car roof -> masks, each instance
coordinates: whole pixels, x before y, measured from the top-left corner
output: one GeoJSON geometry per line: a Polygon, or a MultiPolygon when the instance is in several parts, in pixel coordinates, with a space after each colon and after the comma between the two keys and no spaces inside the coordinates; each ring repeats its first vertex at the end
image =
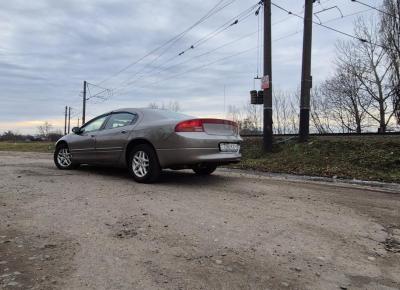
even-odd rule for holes
{"type": "Polygon", "coordinates": [[[145,113],[154,113],[166,111],[171,111],[169,110],[162,109],[144,108],[120,108],[122,109],[117,109],[107,113],[125,112],[129,112],[134,113],[138,112],[145,113]]]}
{"type": "Polygon", "coordinates": [[[117,109],[107,113],[108,114],[112,113],[125,112],[136,113],[140,113],[144,115],[163,116],[163,117],[167,116],[171,117],[173,115],[177,115],[172,118],[177,118],[175,117],[179,116],[178,119],[183,119],[192,117],[194,116],[187,115],[179,112],[175,112],[170,110],[163,109],[143,108],[120,108],[122,109],[117,109]]]}

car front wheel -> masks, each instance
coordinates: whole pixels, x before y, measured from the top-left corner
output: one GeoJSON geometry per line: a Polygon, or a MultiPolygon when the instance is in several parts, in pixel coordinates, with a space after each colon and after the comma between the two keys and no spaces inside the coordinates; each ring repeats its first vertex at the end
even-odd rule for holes
{"type": "Polygon", "coordinates": [[[54,155],[54,160],[55,164],[59,169],[66,170],[73,169],[77,167],[78,165],[72,162],[72,156],[67,145],[66,144],[62,144],[56,148],[54,155]]]}
{"type": "Polygon", "coordinates": [[[209,175],[213,173],[216,170],[217,166],[218,165],[210,164],[201,164],[194,167],[192,168],[195,173],[199,175],[209,175]]]}
{"type": "Polygon", "coordinates": [[[141,144],[134,147],[131,151],[129,157],[129,170],[135,181],[142,183],[150,183],[155,182],[158,178],[160,174],[161,170],[156,153],[150,146],[145,144],[141,144]]]}

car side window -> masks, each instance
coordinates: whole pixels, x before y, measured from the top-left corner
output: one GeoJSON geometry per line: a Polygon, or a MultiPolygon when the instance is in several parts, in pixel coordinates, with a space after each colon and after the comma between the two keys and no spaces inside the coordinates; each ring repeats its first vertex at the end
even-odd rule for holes
{"type": "Polygon", "coordinates": [[[110,129],[122,127],[127,126],[132,124],[137,120],[137,116],[136,114],[128,113],[114,113],[116,114],[112,114],[108,120],[104,129],[110,129]]]}
{"type": "Polygon", "coordinates": [[[85,133],[100,130],[104,122],[107,118],[109,116],[104,116],[99,118],[98,118],[88,123],[83,127],[82,126],[81,131],[85,133]]]}

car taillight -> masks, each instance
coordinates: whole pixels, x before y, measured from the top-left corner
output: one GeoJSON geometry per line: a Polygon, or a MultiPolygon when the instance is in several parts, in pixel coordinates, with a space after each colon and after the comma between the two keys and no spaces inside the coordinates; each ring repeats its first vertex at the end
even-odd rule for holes
{"type": "Polygon", "coordinates": [[[234,127],[235,134],[236,133],[238,133],[238,127],[237,123],[234,122],[229,120],[215,119],[209,119],[205,118],[207,119],[196,119],[183,121],[177,124],[175,128],[175,132],[204,132],[204,124],[216,124],[229,125],[233,127],[234,127]]]}
{"type": "Polygon", "coordinates": [[[201,119],[195,119],[193,120],[189,120],[183,121],[177,124],[175,128],[175,132],[202,132],[204,131],[203,124],[203,120],[201,119]]]}

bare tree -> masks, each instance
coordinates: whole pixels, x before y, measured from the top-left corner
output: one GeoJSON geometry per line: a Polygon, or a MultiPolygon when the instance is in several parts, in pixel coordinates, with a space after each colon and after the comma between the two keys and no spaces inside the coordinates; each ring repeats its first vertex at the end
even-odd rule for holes
{"type": "Polygon", "coordinates": [[[243,115],[242,112],[237,106],[233,105],[229,105],[228,107],[227,118],[228,119],[237,123],[239,127],[240,130],[242,126],[243,115]]]}
{"type": "Polygon", "coordinates": [[[159,104],[155,102],[152,102],[148,104],[148,108],[155,109],[168,110],[176,112],[179,112],[181,109],[178,101],[171,101],[167,104],[163,103],[159,104]]]}
{"type": "Polygon", "coordinates": [[[317,86],[312,90],[311,101],[311,123],[317,132],[321,134],[331,133],[334,132],[332,125],[333,120],[327,97],[321,93],[321,89],[317,86]]]}
{"type": "Polygon", "coordinates": [[[385,132],[390,121],[394,114],[394,110],[390,101],[393,95],[393,90],[390,85],[390,66],[387,60],[387,52],[379,43],[379,27],[373,18],[367,21],[363,18],[359,18],[355,23],[355,33],[357,37],[364,41],[354,40],[343,42],[339,42],[337,46],[337,61],[346,66],[353,76],[357,78],[361,85],[360,91],[361,91],[372,100],[366,108],[363,103],[358,103],[366,113],[379,124],[379,132],[385,132]]]}
{"type": "Polygon", "coordinates": [[[254,133],[260,130],[261,126],[261,118],[260,111],[262,110],[257,108],[260,106],[249,104],[251,103],[247,103],[243,106],[244,116],[244,120],[242,121],[246,120],[247,127],[254,133]]]}
{"type": "Polygon", "coordinates": [[[167,110],[168,109],[175,112],[179,112],[181,109],[179,104],[178,101],[170,101],[167,106],[167,110]]]}
{"type": "Polygon", "coordinates": [[[351,68],[345,63],[338,63],[335,74],[333,77],[325,81],[319,88],[320,92],[327,100],[331,115],[340,127],[342,132],[353,132],[362,133],[363,128],[367,126],[365,123],[367,109],[368,111],[372,100],[364,95],[366,94],[362,90],[362,85],[358,78],[351,72],[351,68]]]}
{"type": "Polygon", "coordinates": [[[149,103],[147,107],[151,109],[160,109],[160,107],[157,103],[153,102],[149,103]]]}
{"type": "Polygon", "coordinates": [[[47,140],[48,139],[50,134],[53,127],[54,126],[47,121],[46,121],[41,125],[37,127],[37,128],[39,132],[40,137],[41,137],[47,140]]]}
{"type": "Polygon", "coordinates": [[[381,25],[380,30],[381,42],[389,58],[390,62],[391,85],[393,92],[393,105],[398,124],[400,124],[400,16],[400,0],[384,0],[382,9],[386,12],[381,14],[381,25]]]}
{"type": "Polygon", "coordinates": [[[291,113],[289,119],[289,132],[293,134],[299,132],[299,120],[298,105],[293,102],[291,102],[290,105],[290,111],[291,113]]]}
{"type": "Polygon", "coordinates": [[[298,102],[296,95],[290,92],[286,92],[278,89],[274,89],[273,96],[274,113],[273,115],[274,127],[274,131],[278,134],[283,134],[296,133],[298,120],[297,111],[298,102]]]}
{"type": "Polygon", "coordinates": [[[293,92],[292,93],[293,98],[291,102],[290,103],[290,112],[289,122],[290,132],[293,133],[298,133],[299,131],[299,113],[300,93],[300,88],[299,88],[293,92]]]}

